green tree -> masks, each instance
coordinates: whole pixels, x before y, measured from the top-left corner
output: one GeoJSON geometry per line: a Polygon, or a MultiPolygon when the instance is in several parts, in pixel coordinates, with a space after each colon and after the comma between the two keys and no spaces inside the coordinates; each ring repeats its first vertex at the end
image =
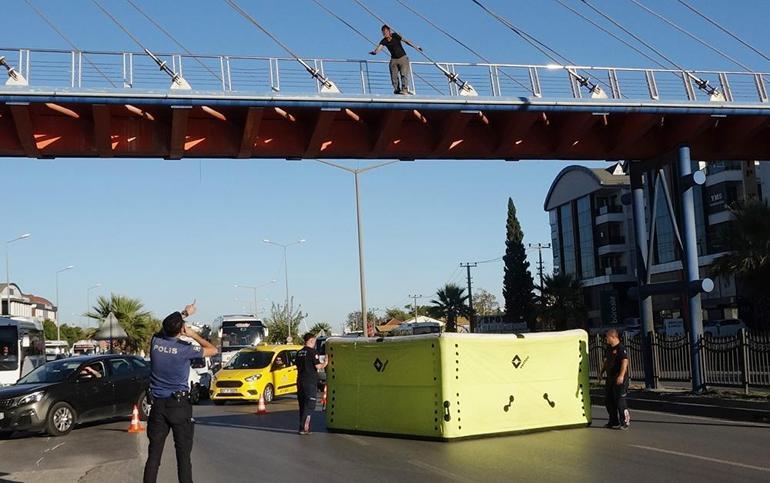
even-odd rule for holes
{"type": "Polygon", "coordinates": [[[57,327],[55,322],[49,319],[43,321],[45,339],[48,341],[57,340],[57,327]]]}
{"type": "Polygon", "coordinates": [[[402,322],[412,317],[412,315],[404,309],[396,307],[390,307],[385,310],[385,315],[386,321],[393,319],[401,320],[402,322]]]}
{"type": "Polygon", "coordinates": [[[476,289],[473,298],[473,309],[475,314],[482,316],[500,315],[501,313],[500,306],[495,296],[489,292],[483,289],[476,289]]]}
{"type": "Polygon", "coordinates": [[[464,293],[464,289],[454,284],[449,283],[437,291],[436,295],[436,299],[431,300],[432,306],[432,311],[435,316],[442,318],[446,321],[446,330],[449,332],[456,332],[457,328],[457,318],[461,316],[469,317],[471,313],[470,307],[467,304],[469,296],[464,293]]]}
{"type": "Polygon", "coordinates": [[[537,298],[540,310],[540,326],[536,329],[553,330],[562,330],[580,327],[584,327],[587,321],[587,315],[581,283],[570,274],[564,273],[563,274],[545,275],[541,295],[537,298]]]}
{"type": "Polygon", "coordinates": [[[332,333],[332,328],[331,324],[324,322],[320,322],[315,324],[310,328],[309,332],[313,334],[330,336],[332,333]]]}
{"type": "Polygon", "coordinates": [[[749,303],[751,313],[747,321],[754,329],[770,329],[770,271],[770,205],[761,201],[749,201],[729,207],[734,219],[720,234],[721,241],[729,252],[721,256],[712,264],[711,273],[714,276],[730,277],[735,276],[741,289],[749,303]]]}
{"type": "Polygon", "coordinates": [[[506,320],[511,323],[526,322],[532,329],[534,321],[534,283],[532,275],[529,270],[530,265],[526,257],[526,253],[523,241],[523,232],[516,215],[516,208],[511,198],[508,198],[508,211],[506,227],[506,250],[503,258],[504,267],[503,293],[505,304],[505,312],[506,320]]]}
{"type": "Polygon", "coordinates": [[[126,332],[128,339],[125,345],[129,351],[136,352],[140,350],[149,351],[149,346],[152,335],[160,330],[161,324],[149,311],[145,311],[142,302],[137,299],[115,294],[111,294],[109,298],[104,296],[99,296],[94,306],[85,316],[102,322],[112,311],[120,325],[126,332]]]}
{"type": "Polygon", "coordinates": [[[266,324],[268,328],[268,342],[276,344],[286,344],[290,337],[293,343],[299,343],[301,339],[299,332],[299,326],[308,314],[302,312],[301,306],[294,308],[292,299],[288,306],[272,303],[270,314],[266,320],[266,324]]]}
{"type": "MultiPolygon", "coordinates": [[[[345,327],[348,332],[363,332],[363,322],[360,310],[349,313],[346,319],[345,327]]],[[[373,325],[375,326],[380,325],[381,321],[380,320],[373,311],[369,310],[367,313],[367,320],[370,327],[373,325]]]]}

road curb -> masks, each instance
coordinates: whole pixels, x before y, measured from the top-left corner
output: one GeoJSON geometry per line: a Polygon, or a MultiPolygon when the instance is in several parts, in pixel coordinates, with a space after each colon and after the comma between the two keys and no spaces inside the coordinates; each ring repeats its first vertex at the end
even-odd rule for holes
{"type": "MultiPolygon", "coordinates": [[[[711,398],[700,398],[691,396],[684,400],[685,396],[681,395],[670,397],[647,393],[636,394],[631,392],[627,398],[629,408],[633,409],[664,412],[685,415],[715,418],[737,421],[761,423],[770,423],[770,404],[763,402],[754,403],[745,401],[736,401],[732,405],[730,400],[711,398]]],[[[591,402],[596,405],[604,405],[605,399],[603,392],[594,390],[591,394],[591,402]]]]}

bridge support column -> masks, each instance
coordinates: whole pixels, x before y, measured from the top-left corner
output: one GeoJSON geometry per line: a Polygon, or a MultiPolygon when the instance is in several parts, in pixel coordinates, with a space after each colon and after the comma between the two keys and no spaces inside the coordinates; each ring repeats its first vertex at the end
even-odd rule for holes
{"type": "MultiPolygon", "coordinates": [[[[690,180],[692,176],[690,146],[681,146],[678,151],[678,171],[681,189],[681,224],[683,235],[683,262],[687,283],[696,283],[700,280],[698,258],[694,200],[694,185],[690,180]]],[[[699,290],[688,290],[689,334],[691,349],[692,389],[696,394],[705,390],[701,352],[701,343],[703,332],[701,294],[699,290]]]]}
{"type": "Polygon", "coordinates": [[[645,389],[655,389],[657,385],[657,380],[654,373],[655,364],[653,358],[652,341],[654,330],[652,299],[651,295],[641,295],[646,292],[641,289],[647,284],[648,264],[647,256],[648,252],[648,244],[643,181],[642,176],[642,169],[637,162],[632,161],[629,168],[632,193],[632,210],[634,223],[635,241],[636,277],[639,290],[639,310],[642,328],[642,341],[645,382],[645,389]]]}

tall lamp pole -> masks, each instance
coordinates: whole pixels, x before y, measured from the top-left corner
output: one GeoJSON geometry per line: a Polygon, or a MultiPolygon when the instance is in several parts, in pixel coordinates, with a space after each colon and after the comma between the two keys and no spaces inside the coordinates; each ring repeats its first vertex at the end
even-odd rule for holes
{"type": "Polygon", "coordinates": [[[267,244],[275,245],[283,248],[284,257],[285,279],[285,308],[288,317],[289,311],[289,293],[288,272],[287,251],[288,247],[295,245],[301,244],[306,242],[306,240],[302,239],[286,244],[276,242],[268,239],[264,239],[263,242],[267,244]]]}
{"type": "MultiPolygon", "coordinates": [[[[101,287],[102,285],[101,283],[97,283],[87,288],[87,301],[86,312],[85,311],[86,315],[90,309],[90,294],[92,290],[101,287]]],[[[87,315],[86,317],[86,321],[88,319],[87,315]]]]}
{"type": "Polygon", "coordinates": [[[10,280],[9,257],[9,252],[10,244],[17,241],[29,238],[32,234],[27,233],[19,236],[11,240],[6,241],[5,253],[6,269],[6,294],[7,298],[6,307],[6,315],[12,316],[11,305],[11,297],[10,280]]]}
{"type": "Polygon", "coordinates": [[[372,170],[399,162],[399,160],[393,160],[380,163],[363,168],[354,169],[327,160],[315,159],[320,163],[346,171],[354,175],[355,190],[356,212],[359,264],[359,273],[360,291],[362,322],[365,337],[369,335],[368,326],[368,312],[366,300],[367,293],[366,288],[364,261],[364,248],[362,218],[361,213],[360,194],[359,175],[372,170]]]}
{"type": "Polygon", "coordinates": [[[258,299],[257,293],[258,289],[277,282],[276,280],[272,280],[264,284],[258,286],[254,286],[239,284],[234,284],[234,288],[241,288],[253,290],[254,306],[254,316],[257,317],[258,310],[257,307],[257,297],[258,299]]]}
{"type": "Polygon", "coordinates": [[[66,271],[73,269],[75,265],[70,265],[61,269],[56,272],[56,311],[57,315],[56,319],[57,333],[57,341],[61,340],[60,333],[60,316],[61,312],[59,304],[59,274],[66,271]]]}

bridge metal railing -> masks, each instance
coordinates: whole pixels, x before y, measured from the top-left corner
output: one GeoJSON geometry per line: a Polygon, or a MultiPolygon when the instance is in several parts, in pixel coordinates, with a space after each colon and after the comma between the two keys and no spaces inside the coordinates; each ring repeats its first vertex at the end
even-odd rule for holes
{"type": "MultiPolygon", "coordinates": [[[[711,386],[740,387],[748,394],[750,387],[770,387],[770,334],[756,333],[741,329],[738,335],[725,337],[701,337],[698,343],[700,346],[706,384],[711,386]]],[[[687,336],[670,337],[653,333],[651,337],[653,360],[653,377],[660,382],[689,382],[691,378],[691,345],[687,336]]],[[[644,369],[642,356],[643,342],[641,334],[631,335],[623,332],[621,338],[628,351],[630,360],[630,378],[636,381],[644,381],[644,369]]],[[[602,364],[605,346],[601,335],[593,334],[589,341],[590,367],[589,376],[597,380],[602,364]]]]}
{"type": "MultiPolygon", "coordinates": [[[[767,83],[770,78],[768,73],[716,71],[687,71],[635,68],[447,62],[441,66],[473,85],[481,96],[514,98],[518,97],[556,99],[572,99],[590,97],[591,93],[580,82],[581,77],[600,87],[609,98],[642,101],[709,101],[709,94],[697,86],[696,78],[708,81],[710,87],[716,88],[727,103],[768,103],[767,83]]],[[[30,88],[43,88],[85,90],[169,90],[170,78],[144,52],[76,51],[49,49],[0,48],[0,56],[5,56],[9,64],[26,78],[30,88]]],[[[293,58],[232,55],[189,55],[162,53],[157,55],[176,73],[184,77],[196,91],[215,92],[223,94],[264,93],[308,94],[320,92],[320,85],[293,58]]],[[[333,59],[305,59],[308,64],[335,82],[344,95],[390,95],[392,91],[387,62],[381,60],[333,59]]],[[[429,62],[412,62],[414,90],[418,95],[448,97],[459,96],[457,85],[449,82],[444,74],[429,62]]]]}

